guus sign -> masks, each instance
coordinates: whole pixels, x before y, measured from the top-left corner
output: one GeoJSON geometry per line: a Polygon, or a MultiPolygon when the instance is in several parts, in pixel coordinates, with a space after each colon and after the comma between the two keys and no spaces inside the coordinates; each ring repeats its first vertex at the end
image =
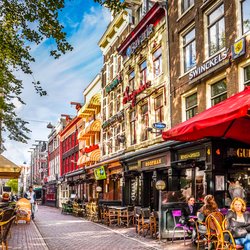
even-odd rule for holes
{"type": "Polygon", "coordinates": [[[162,130],[166,128],[166,124],[161,122],[156,122],[158,123],[153,123],[153,128],[155,129],[162,130]]]}

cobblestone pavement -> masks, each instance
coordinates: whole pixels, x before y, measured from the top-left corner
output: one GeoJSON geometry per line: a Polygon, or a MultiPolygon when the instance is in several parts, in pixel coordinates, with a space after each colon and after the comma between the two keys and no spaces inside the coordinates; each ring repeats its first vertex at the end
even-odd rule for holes
{"type": "Polygon", "coordinates": [[[21,223],[12,225],[11,236],[8,241],[9,249],[18,250],[16,249],[29,250],[68,250],[66,249],[75,250],[127,250],[125,249],[134,250],[152,250],[156,249],[163,250],[181,250],[179,249],[192,250],[196,249],[192,245],[188,244],[184,246],[183,240],[173,243],[151,239],[150,236],[144,237],[136,235],[134,228],[112,227],[108,227],[104,225],[88,221],[83,218],[75,217],[71,215],[62,215],[59,209],[45,206],[39,206],[39,210],[34,221],[29,224],[21,223]]]}

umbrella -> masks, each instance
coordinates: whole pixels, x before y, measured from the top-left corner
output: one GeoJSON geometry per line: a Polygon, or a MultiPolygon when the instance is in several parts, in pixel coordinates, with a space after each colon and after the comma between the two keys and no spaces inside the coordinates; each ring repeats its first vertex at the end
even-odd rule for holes
{"type": "Polygon", "coordinates": [[[19,177],[20,176],[21,168],[6,158],[4,156],[0,155],[0,179],[15,179],[19,177]]]}
{"type": "Polygon", "coordinates": [[[213,137],[220,138],[228,138],[240,141],[245,143],[250,144],[250,86],[248,86],[242,91],[232,96],[212,107],[184,122],[179,124],[171,129],[166,131],[162,133],[163,140],[189,141],[193,141],[204,138],[209,138],[213,137]]]}

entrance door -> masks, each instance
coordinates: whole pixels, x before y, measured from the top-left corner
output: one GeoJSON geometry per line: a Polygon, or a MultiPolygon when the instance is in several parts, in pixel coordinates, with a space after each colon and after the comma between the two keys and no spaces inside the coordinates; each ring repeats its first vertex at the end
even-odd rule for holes
{"type": "Polygon", "coordinates": [[[242,167],[240,164],[232,164],[232,166],[228,171],[228,183],[226,197],[228,204],[233,198],[237,197],[241,197],[242,198],[249,203],[250,203],[250,165],[242,167]]]}
{"type": "Polygon", "coordinates": [[[148,207],[150,206],[152,210],[154,207],[154,200],[153,187],[153,183],[154,185],[152,178],[153,172],[144,172],[143,175],[143,200],[142,204],[144,207],[148,207]]]}

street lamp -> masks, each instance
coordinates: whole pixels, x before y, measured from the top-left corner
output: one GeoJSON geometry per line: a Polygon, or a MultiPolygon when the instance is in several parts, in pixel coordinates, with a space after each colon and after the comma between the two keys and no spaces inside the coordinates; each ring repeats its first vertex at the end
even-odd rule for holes
{"type": "Polygon", "coordinates": [[[159,192],[159,240],[161,240],[161,231],[162,217],[162,213],[161,209],[162,203],[162,195],[161,191],[165,189],[166,187],[166,183],[162,180],[158,180],[156,183],[156,188],[159,192]]]}

